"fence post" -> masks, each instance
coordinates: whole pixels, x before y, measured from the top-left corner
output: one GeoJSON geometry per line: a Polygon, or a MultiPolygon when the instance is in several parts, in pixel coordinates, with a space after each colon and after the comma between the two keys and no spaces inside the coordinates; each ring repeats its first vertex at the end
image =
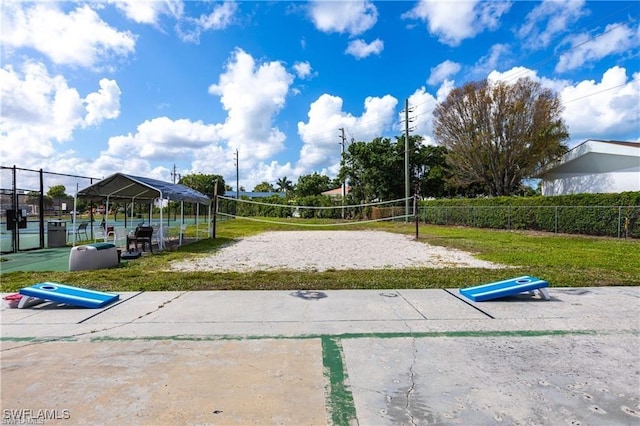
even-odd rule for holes
{"type": "Polygon", "coordinates": [[[39,202],[38,206],[39,212],[39,248],[42,249],[45,247],[45,242],[44,219],[44,182],[43,171],[42,167],[39,171],[39,202]]]}
{"type": "Polygon", "coordinates": [[[555,206],[554,211],[555,209],[554,220],[555,223],[554,224],[555,232],[557,235],[558,231],[558,206],[555,206]]]}
{"type": "Polygon", "coordinates": [[[621,226],[622,210],[622,206],[619,206],[618,209],[618,238],[621,238],[621,226]]]}
{"type": "Polygon", "coordinates": [[[418,201],[418,197],[417,193],[415,193],[413,199],[413,206],[415,218],[415,239],[418,240],[419,238],[419,220],[418,201]]]}
{"type": "Polygon", "coordinates": [[[17,169],[15,164],[12,169],[12,188],[11,209],[13,210],[13,214],[11,217],[7,217],[7,222],[12,221],[12,232],[11,236],[12,240],[12,252],[17,253],[19,250],[19,233],[17,219],[18,204],[17,183],[17,169]]]}

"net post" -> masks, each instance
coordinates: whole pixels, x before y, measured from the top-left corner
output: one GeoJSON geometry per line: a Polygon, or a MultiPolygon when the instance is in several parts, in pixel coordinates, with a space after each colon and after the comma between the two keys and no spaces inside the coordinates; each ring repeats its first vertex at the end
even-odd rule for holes
{"type": "Polygon", "coordinates": [[[419,216],[417,208],[418,206],[418,195],[419,194],[415,193],[413,199],[413,206],[415,221],[415,239],[418,240],[419,238],[419,216]]]}
{"type": "Polygon", "coordinates": [[[214,188],[213,210],[213,224],[212,228],[213,234],[213,239],[216,239],[217,214],[218,206],[218,179],[215,179],[214,188]]]}

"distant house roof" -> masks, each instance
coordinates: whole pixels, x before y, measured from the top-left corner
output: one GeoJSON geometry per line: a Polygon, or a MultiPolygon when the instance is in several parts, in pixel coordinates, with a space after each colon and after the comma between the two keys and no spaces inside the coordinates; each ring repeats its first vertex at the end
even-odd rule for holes
{"type": "MultiPolygon", "coordinates": [[[[286,197],[286,194],[283,192],[266,192],[244,191],[238,191],[238,195],[241,199],[243,197],[254,198],[264,198],[272,196],[278,196],[282,198],[286,197]]],[[[236,191],[229,191],[224,194],[228,197],[235,198],[236,196],[236,191]]]]}
{"type": "Polygon", "coordinates": [[[575,173],[605,173],[634,168],[640,164],[640,143],[636,142],[593,140],[590,139],[583,142],[575,147],[558,159],[543,166],[537,170],[534,177],[542,178],[547,175],[552,174],[575,173]]]}
{"type": "MultiPolygon", "coordinates": [[[[338,196],[342,196],[342,187],[337,188],[322,192],[321,195],[337,197],[338,196]]],[[[349,194],[351,190],[351,186],[346,186],[345,193],[349,194]]]]}

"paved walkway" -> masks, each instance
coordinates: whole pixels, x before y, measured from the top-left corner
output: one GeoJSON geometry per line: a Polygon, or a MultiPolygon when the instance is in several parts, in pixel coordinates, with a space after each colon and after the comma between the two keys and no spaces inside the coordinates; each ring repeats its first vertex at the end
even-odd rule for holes
{"type": "Polygon", "coordinates": [[[213,424],[218,425],[277,424],[287,425],[496,424],[638,425],[640,419],[640,288],[550,288],[550,302],[529,296],[474,303],[458,296],[457,290],[391,290],[163,292],[121,293],[121,300],[99,311],[47,304],[24,310],[1,310],[1,405],[4,423],[47,418],[46,424],[213,424]]]}

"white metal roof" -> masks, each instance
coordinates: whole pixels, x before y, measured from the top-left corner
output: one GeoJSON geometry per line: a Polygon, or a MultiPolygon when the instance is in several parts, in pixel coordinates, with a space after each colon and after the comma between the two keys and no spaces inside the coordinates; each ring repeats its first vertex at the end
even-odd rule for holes
{"type": "Polygon", "coordinates": [[[557,160],[547,164],[536,171],[535,177],[541,178],[545,176],[553,174],[576,173],[602,173],[613,172],[640,167],[640,143],[634,142],[593,140],[587,140],[572,149],[557,160]]]}

